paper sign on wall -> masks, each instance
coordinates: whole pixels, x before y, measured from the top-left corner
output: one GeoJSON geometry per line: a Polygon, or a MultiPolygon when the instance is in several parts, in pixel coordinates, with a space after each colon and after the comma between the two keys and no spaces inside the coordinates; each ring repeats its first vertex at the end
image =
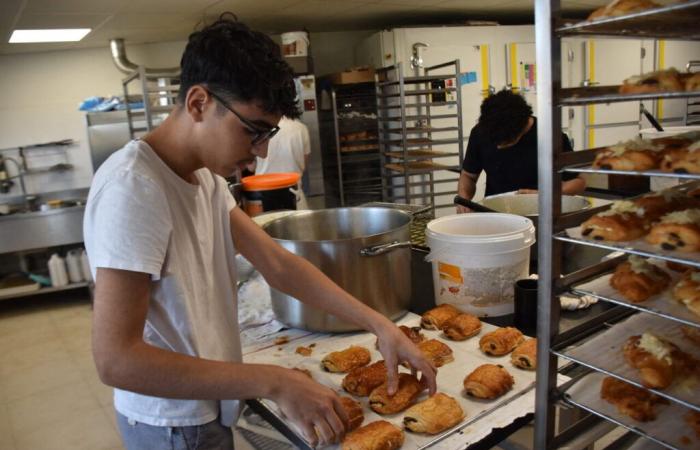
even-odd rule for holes
{"type": "Polygon", "coordinates": [[[476,72],[472,71],[473,72],[469,72],[461,73],[459,76],[460,84],[466,84],[473,83],[477,82],[477,77],[476,72]]]}
{"type": "Polygon", "coordinates": [[[529,92],[536,92],[536,63],[526,63],[520,62],[520,87],[522,91],[529,92]]]}

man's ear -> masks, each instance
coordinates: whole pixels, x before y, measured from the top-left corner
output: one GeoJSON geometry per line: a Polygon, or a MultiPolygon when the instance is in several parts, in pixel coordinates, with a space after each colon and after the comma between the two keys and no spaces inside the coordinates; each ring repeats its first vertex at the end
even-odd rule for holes
{"type": "Polygon", "coordinates": [[[185,101],[185,108],[189,116],[196,122],[200,122],[203,120],[206,109],[211,107],[215,107],[213,97],[200,85],[193,85],[188,91],[185,101]]]}

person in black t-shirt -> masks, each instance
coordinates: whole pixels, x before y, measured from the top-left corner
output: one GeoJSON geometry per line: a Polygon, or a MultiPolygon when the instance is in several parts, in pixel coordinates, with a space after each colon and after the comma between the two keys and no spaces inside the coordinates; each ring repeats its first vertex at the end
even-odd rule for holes
{"type": "MultiPolygon", "coordinates": [[[[458,195],[471,200],[475,193],[477,180],[482,170],[486,172],[486,196],[507,192],[532,193],[537,192],[538,182],[538,163],[536,118],[532,116],[532,109],[526,102],[522,96],[509,90],[503,90],[486,98],[481,105],[481,113],[478,123],[471,131],[459,181],[458,195]]],[[[585,189],[585,181],[575,174],[565,172],[562,176],[562,194],[580,194],[585,189]]],[[[562,134],[564,151],[573,151],[571,145],[566,135],[562,134]]],[[[468,208],[458,205],[457,212],[471,212],[468,208]]]]}

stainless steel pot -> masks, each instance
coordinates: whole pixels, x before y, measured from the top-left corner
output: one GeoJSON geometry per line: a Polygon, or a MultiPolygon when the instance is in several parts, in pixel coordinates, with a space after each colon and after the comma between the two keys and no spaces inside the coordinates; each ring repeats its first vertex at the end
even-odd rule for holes
{"type": "MultiPolygon", "coordinates": [[[[288,250],[312,263],[341,287],[366,304],[392,320],[396,320],[406,313],[411,299],[411,259],[409,230],[411,216],[406,212],[384,208],[339,208],[302,212],[278,219],[265,225],[264,230],[276,241],[288,250]]],[[[293,327],[322,332],[342,332],[359,330],[358,326],[343,321],[318,309],[306,305],[294,298],[275,289],[271,289],[272,308],[279,320],[293,327]]]]}

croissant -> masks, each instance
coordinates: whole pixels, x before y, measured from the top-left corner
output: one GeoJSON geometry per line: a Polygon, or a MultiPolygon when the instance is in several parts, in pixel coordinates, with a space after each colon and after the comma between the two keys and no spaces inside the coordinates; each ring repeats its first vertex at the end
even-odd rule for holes
{"type": "Polygon", "coordinates": [[[372,391],[369,397],[369,404],[371,409],[379,414],[393,414],[402,411],[412,405],[418,396],[425,388],[414,375],[404,373],[399,373],[398,388],[395,394],[391,397],[388,393],[388,382],[384,383],[372,391]]]}
{"type": "Polygon", "coordinates": [[[667,400],[648,391],[612,377],[608,377],[604,378],[601,386],[601,398],[616,406],[619,412],[627,415],[637,421],[644,422],[655,420],[657,414],[655,408],[656,404],[668,404],[667,400]]]}
{"type": "Polygon", "coordinates": [[[676,285],[673,290],[673,298],[684,305],[694,314],[700,318],[700,272],[693,270],[688,270],[676,285]]]}
{"type": "Polygon", "coordinates": [[[465,340],[480,333],[481,329],[481,322],[478,317],[471,314],[461,313],[458,315],[453,317],[445,322],[442,329],[445,334],[449,339],[457,341],[465,340]]]}
{"type": "Polygon", "coordinates": [[[344,350],[330,353],[323,358],[322,363],[323,369],[330,372],[348,372],[355,368],[367,365],[371,360],[370,352],[366,348],[358,346],[352,346],[344,350]]]}
{"type": "Polygon", "coordinates": [[[535,370],[537,365],[537,359],[536,355],[537,351],[537,338],[531,338],[518,346],[511,354],[511,363],[517,367],[528,370],[535,370]]]}
{"type": "Polygon", "coordinates": [[[664,389],[672,383],[675,375],[687,372],[694,364],[692,358],[684,353],[674,344],[647,332],[636,336],[631,336],[623,348],[625,359],[632,367],[639,369],[643,385],[649,388],[664,389]]]}
{"type": "Polygon", "coordinates": [[[511,327],[507,327],[503,328],[500,328],[483,336],[480,340],[479,345],[481,350],[486,354],[494,356],[501,356],[507,354],[524,341],[524,336],[517,328],[511,327]]]}
{"type": "Polygon", "coordinates": [[[634,303],[642,302],[659,293],[667,288],[671,280],[670,276],[660,268],[644,259],[633,254],[624,262],[618,265],[610,281],[611,286],[617,290],[628,300],[634,303]]]}
{"type": "Polygon", "coordinates": [[[383,360],[367,366],[361,367],[354,369],[347,374],[342,381],[342,386],[344,390],[353,395],[363,397],[367,396],[377,387],[387,380],[387,368],[383,360]]]}
{"type": "Polygon", "coordinates": [[[394,425],[383,420],[372,422],[353,431],[346,436],[342,443],[342,450],[394,450],[399,448],[403,445],[404,439],[404,434],[402,430],[394,425]]]}
{"type": "Polygon", "coordinates": [[[650,221],[644,217],[644,211],[629,201],[614,202],[611,208],[596,215],[583,222],[581,226],[581,231],[583,236],[596,240],[619,241],[627,241],[639,238],[646,234],[650,221]]]}
{"type": "Polygon", "coordinates": [[[443,393],[436,393],[435,395],[411,407],[407,410],[403,420],[404,426],[411,431],[421,433],[436,434],[448,429],[462,421],[465,416],[463,409],[455,399],[443,393]]]}
{"type": "Polygon", "coordinates": [[[422,315],[421,326],[426,329],[432,329],[441,330],[446,321],[460,314],[460,310],[449,304],[442,304],[428,311],[422,315]]]}
{"type": "Polygon", "coordinates": [[[663,216],[660,221],[653,226],[646,238],[646,241],[665,250],[674,250],[682,252],[693,252],[700,251],[700,209],[687,209],[682,211],[671,212],[663,216]]]}
{"type": "Polygon", "coordinates": [[[349,432],[357,428],[361,425],[364,420],[364,416],[361,404],[358,402],[348,397],[340,397],[340,401],[345,412],[348,418],[348,422],[347,426],[346,431],[349,432]]]}
{"type": "Polygon", "coordinates": [[[429,359],[436,368],[451,362],[454,361],[453,351],[447,344],[435,339],[432,339],[422,342],[418,345],[419,349],[427,359],[429,359]]]}
{"type": "Polygon", "coordinates": [[[514,379],[502,365],[484,364],[477,368],[466,377],[463,383],[466,393],[471,396],[484,399],[494,399],[501,396],[510,390],[514,384],[514,379]]]}

